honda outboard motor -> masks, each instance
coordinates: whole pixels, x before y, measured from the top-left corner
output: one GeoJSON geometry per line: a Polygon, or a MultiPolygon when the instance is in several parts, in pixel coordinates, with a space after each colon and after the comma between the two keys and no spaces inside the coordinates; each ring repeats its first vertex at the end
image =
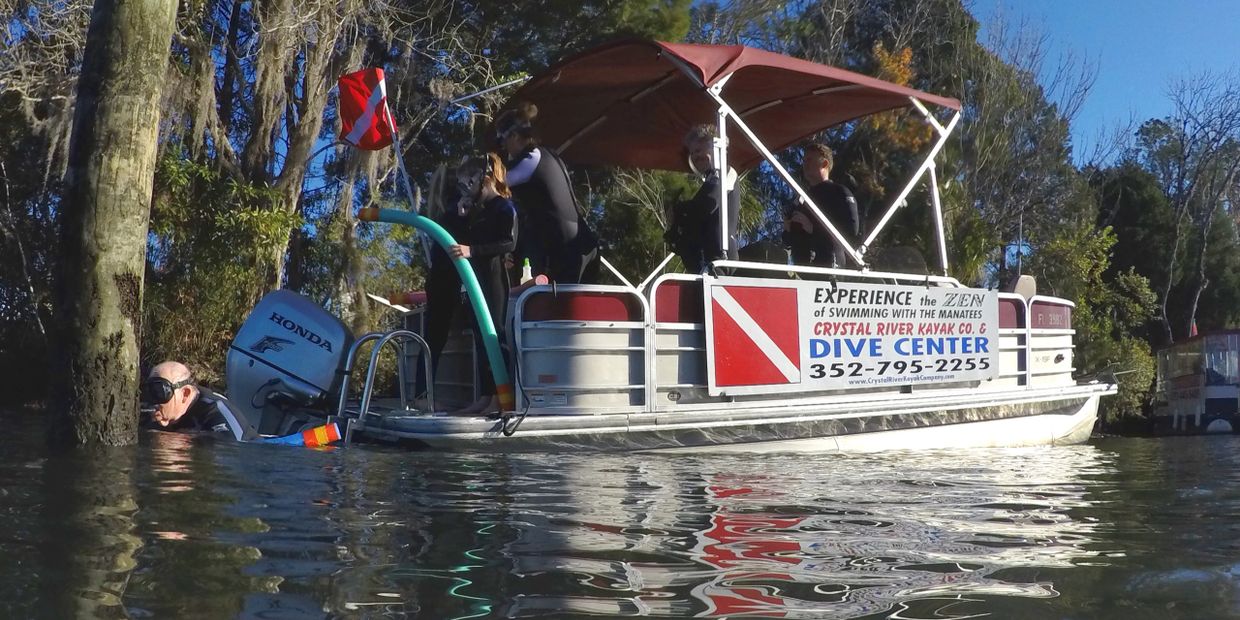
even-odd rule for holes
{"type": "MultiPolygon", "coordinates": [[[[312,410],[334,402],[330,397],[338,393],[341,381],[340,373],[353,340],[352,334],[340,320],[309,299],[291,291],[277,290],[263,297],[238,331],[227,354],[227,390],[230,402],[257,422],[260,434],[285,434],[299,430],[317,414],[312,410]]],[[[327,416],[327,410],[319,410],[318,417],[327,416]]]]}

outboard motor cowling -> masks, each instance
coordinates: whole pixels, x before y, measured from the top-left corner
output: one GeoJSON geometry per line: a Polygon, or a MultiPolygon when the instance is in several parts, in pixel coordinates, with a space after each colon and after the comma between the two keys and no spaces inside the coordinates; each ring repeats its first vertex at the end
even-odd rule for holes
{"type": "Polygon", "coordinates": [[[341,370],[353,341],[353,335],[340,320],[306,297],[288,290],[276,290],[262,298],[238,331],[227,354],[226,368],[228,395],[231,403],[258,421],[258,431],[263,434],[284,434],[298,430],[309,420],[305,410],[320,406],[340,389],[341,370]]]}

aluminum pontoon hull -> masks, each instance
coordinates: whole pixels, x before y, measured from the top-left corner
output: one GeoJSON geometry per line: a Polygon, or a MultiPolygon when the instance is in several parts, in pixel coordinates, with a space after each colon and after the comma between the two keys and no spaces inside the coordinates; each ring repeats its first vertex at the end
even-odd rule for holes
{"type": "Polygon", "coordinates": [[[697,451],[852,452],[903,449],[1028,446],[1082,443],[1090,436],[1096,417],[1099,398],[1116,390],[1108,383],[1008,393],[966,389],[951,395],[902,395],[892,398],[742,408],[658,413],[552,415],[528,416],[510,437],[502,433],[505,422],[511,428],[517,421],[392,412],[370,417],[353,428],[353,438],[398,443],[409,447],[450,451],[475,450],[491,452],[693,450],[697,451]]]}

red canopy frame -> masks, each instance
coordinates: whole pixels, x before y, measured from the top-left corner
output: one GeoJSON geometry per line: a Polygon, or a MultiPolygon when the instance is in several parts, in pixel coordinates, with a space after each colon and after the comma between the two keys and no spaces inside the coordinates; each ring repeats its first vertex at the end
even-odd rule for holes
{"type": "MultiPolygon", "coordinates": [[[[681,141],[691,127],[704,123],[717,123],[716,161],[721,169],[749,170],[765,160],[774,167],[859,267],[867,268],[863,255],[921,177],[930,172],[942,270],[946,273],[946,247],[933,161],[959,119],[960,102],[848,71],[745,46],[726,46],[627,40],[598,46],[561,62],[529,80],[512,98],[532,102],[540,108],[536,125],[540,140],[574,164],[689,171],[681,141]],[[852,247],[772,154],[831,127],[875,113],[912,106],[920,110],[940,135],[926,160],[867,239],[857,248],[852,247]],[[927,103],[957,111],[945,128],[926,108],[927,103]],[[726,137],[735,130],[743,134],[747,140],[729,143],[726,137]]],[[[726,237],[726,221],[719,232],[726,237]]]]}
{"type": "MultiPolygon", "coordinates": [[[[532,78],[516,92],[513,99],[531,101],[540,108],[538,127],[541,141],[558,150],[566,160],[579,164],[689,171],[681,150],[681,139],[693,125],[714,122],[717,106],[705,89],[727,81],[720,94],[769,149],[778,151],[823,130],[874,113],[911,106],[910,98],[959,111],[960,102],[840,69],[749,47],[670,43],[640,40],[627,40],[599,46],[563,61],[532,78]]],[[[742,172],[763,161],[762,154],[750,145],[735,144],[729,153],[732,166],[742,172]]]]}

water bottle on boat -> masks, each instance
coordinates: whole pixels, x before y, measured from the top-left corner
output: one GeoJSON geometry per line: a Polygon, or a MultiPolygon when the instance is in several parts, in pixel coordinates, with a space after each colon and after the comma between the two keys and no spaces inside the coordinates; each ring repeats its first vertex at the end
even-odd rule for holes
{"type": "Polygon", "coordinates": [[[525,258],[523,261],[521,277],[520,278],[520,284],[524,284],[533,279],[532,269],[529,258],[525,258]]]}

